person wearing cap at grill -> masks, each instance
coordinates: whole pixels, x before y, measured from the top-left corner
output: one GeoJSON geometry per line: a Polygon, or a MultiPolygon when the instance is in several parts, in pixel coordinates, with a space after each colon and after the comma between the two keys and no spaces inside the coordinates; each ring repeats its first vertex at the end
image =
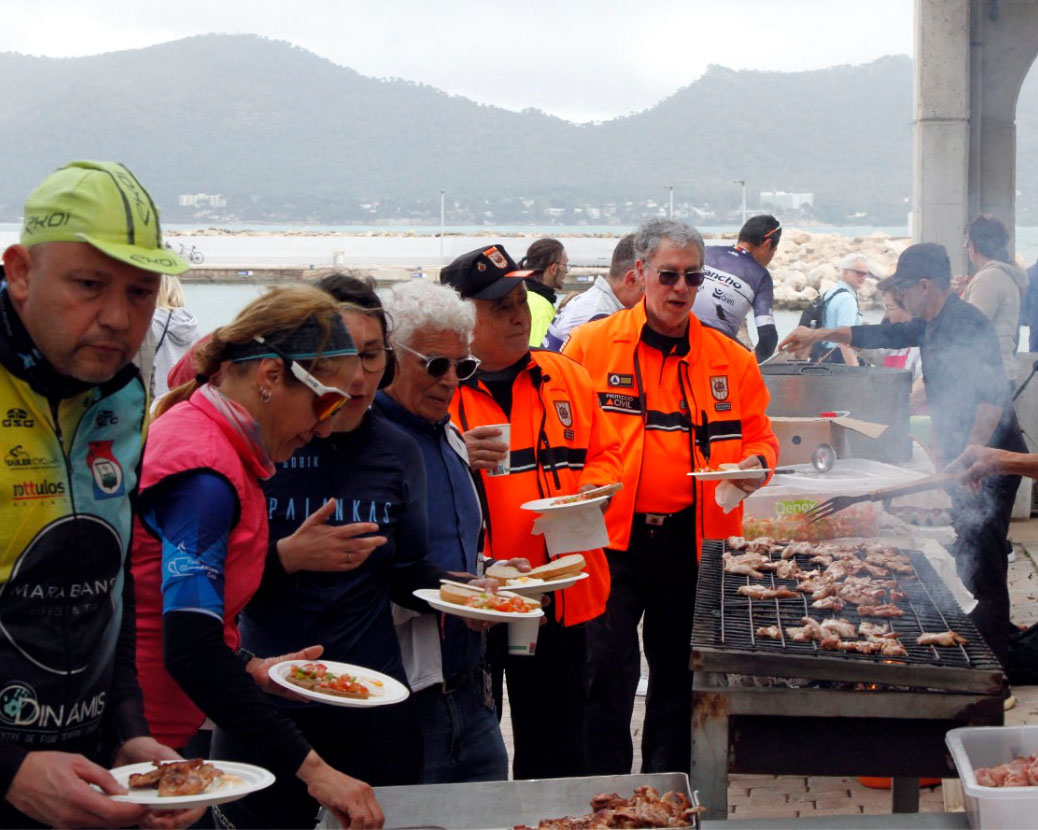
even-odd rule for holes
{"type": "MultiPolygon", "coordinates": [[[[954,461],[969,443],[1017,452],[1027,452],[1006,382],[997,334],[982,311],[959,298],[951,289],[950,261],[943,245],[922,242],[907,248],[900,256],[894,274],[879,284],[879,291],[893,290],[912,318],[909,322],[821,329],[796,328],[780,345],[781,350],[798,350],[823,339],[858,348],[920,348],[923,375],[933,426],[938,467],[954,461]]],[[[953,524],[958,535],[952,550],[960,577],[979,602],[971,617],[993,653],[1005,666],[1011,630],[1006,544],[1013,502],[1021,479],[1018,475],[997,475],[985,480],[979,493],[953,492],[953,524]]]]}
{"type": "Polygon", "coordinates": [[[136,489],[146,410],[146,390],[131,361],[148,331],[162,274],[181,274],[189,265],[163,248],[157,208],[145,188],[125,166],[110,161],[75,161],[50,174],[26,199],[20,240],[2,253],[6,282],[0,288],[0,410],[8,439],[0,500],[0,610],[5,636],[0,639],[0,750],[0,826],[117,826],[136,823],[185,826],[198,819],[200,812],[182,812],[161,820],[137,805],[114,802],[103,794],[121,791],[107,769],[113,765],[179,758],[177,752],[151,738],[141,711],[140,690],[133,669],[133,598],[129,564],[131,498],[136,489]]]}
{"type": "Polygon", "coordinates": [[[349,827],[381,826],[382,816],[369,786],[330,766],[263,691],[290,696],[269,678],[269,667],[285,659],[313,660],[322,654],[322,644],[313,642],[291,653],[254,655],[242,648],[237,616],[259,588],[268,552],[268,504],[260,483],[315,435],[325,437],[331,432],[331,419],[351,398],[345,391],[363,369],[335,298],[309,285],[273,288],[246,306],[229,325],[218,328],[196,354],[197,378],[172,390],[157,403],[144,454],[132,553],[137,611],[137,665],[144,696],[144,711],[153,732],[179,748],[192,745],[205,718],[257,751],[252,760],[273,771],[279,779],[301,779],[309,795],[349,827]]]}
{"type": "MultiPolygon", "coordinates": [[[[691,699],[690,642],[701,541],[741,534],[742,504],[725,514],[715,499],[717,483],[699,483],[687,473],[728,463],[744,468],[773,468],[779,447],[765,412],[769,398],[753,353],[725,334],[702,324],[691,310],[703,279],[704,243],[700,233],[686,223],[653,218],[637,229],[634,240],[635,268],[646,295],[638,305],[577,329],[562,352],[580,362],[590,373],[599,405],[620,434],[624,461],[623,485],[606,517],[611,541],[606,553],[613,582],[605,615],[589,625],[592,773],[628,774],[634,759],[630,723],[640,672],[638,624],[644,618],[643,634],[649,677],[642,745],[642,772],[689,771],[691,755],[691,699]]],[[[733,497],[743,496],[764,484],[763,473],[729,483],[733,497]]]]}
{"type": "MultiPolygon", "coordinates": [[[[482,362],[477,373],[460,384],[450,403],[451,420],[464,432],[470,460],[486,497],[486,555],[499,560],[526,557],[535,568],[550,559],[543,537],[531,535],[536,514],[519,506],[539,498],[567,495],[620,481],[621,470],[618,438],[598,407],[586,371],[570,359],[549,350],[529,349],[530,314],[522,272],[501,246],[491,245],[462,255],[443,269],[439,278],[476,306],[476,323],[470,350],[482,362]],[[496,476],[487,473],[509,458],[510,472],[496,476]],[[499,424],[510,424],[510,445],[501,441],[499,424]]],[[[533,656],[501,656],[503,630],[489,645],[499,711],[502,670],[507,680],[514,739],[513,773],[516,779],[585,775],[586,768],[586,649],[584,624],[602,613],[609,590],[609,574],[601,548],[583,551],[589,578],[555,594],[533,656]]]]}

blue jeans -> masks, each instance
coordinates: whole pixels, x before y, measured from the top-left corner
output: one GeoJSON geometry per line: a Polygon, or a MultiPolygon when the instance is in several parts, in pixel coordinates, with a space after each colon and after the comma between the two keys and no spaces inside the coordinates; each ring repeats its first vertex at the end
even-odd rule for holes
{"type": "Polygon", "coordinates": [[[423,736],[424,760],[421,784],[508,780],[508,758],[495,709],[485,704],[480,672],[454,690],[444,694],[439,683],[414,695],[423,736]]]}

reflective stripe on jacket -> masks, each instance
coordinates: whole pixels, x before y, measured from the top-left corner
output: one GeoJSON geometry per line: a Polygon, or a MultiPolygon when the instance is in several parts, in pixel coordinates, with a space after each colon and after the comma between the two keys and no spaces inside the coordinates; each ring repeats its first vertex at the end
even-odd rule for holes
{"type": "MultiPolygon", "coordinates": [[[[528,364],[513,381],[511,417],[507,417],[484,385],[475,379],[460,385],[451,403],[451,419],[466,432],[473,427],[511,422],[511,474],[493,477],[480,472],[488,503],[486,556],[498,559],[525,557],[535,567],[548,561],[543,535],[531,535],[533,523],[539,514],[519,507],[527,501],[575,493],[582,484],[603,485],[619,481],[622,472],[618,435],[598,407],[586,371],[570,359],[552,352],[533,350],[528,364]]],[[[590,577],[555,595],[555,617],[568,627],[591,619],[603,613],[610,586],[608,566],[601,548],[584,551],[590,577]]]]}
{"type": "MultiPolygon", "coordinates": [[[[623,488],[614,498],[607,516],[611,548],[627,549],[635,505],[648,503],[657,495],[664,500],[673,494],[652,492],[659,482],[673,480],[673,476],[641,477],[642,470],[659,470],[675,463],[674,457],[688,459],[690,439],[694,447],[691,466],[701,469],[760,455],[769,469],[778,461],[778,442],[765,411],[770,398],[752,352],[689,315],[689,354],[663,359],[662,353],[640,341],[647,320],[644,300],[634,307],[575,329],[563,351],[588,369],[600,404],[620,434],[624,467],[623,488]],[[654,384],[656,408],[648,412],[636,366],[645,385],[654,384]],[[654,442],[660,457],[645,457],[647,430],[659,429],[654,442]],[[703,453],[708,447],[709,461],[703,453]]],[[[713,498],[717,483],[698,483],[695,488],[697,523],[697,547],[702,538],[718,538],[741,533],[742,505],[724,515],[713,498]]]]}

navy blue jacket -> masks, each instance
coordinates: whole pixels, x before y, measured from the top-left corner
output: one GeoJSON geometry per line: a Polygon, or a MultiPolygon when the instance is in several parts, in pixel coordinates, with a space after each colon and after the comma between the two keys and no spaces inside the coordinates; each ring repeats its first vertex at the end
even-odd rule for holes
{"type": "Polygon", "coordinates": [[[277,655],[315,644],[324,645],[323,659],[351,663],[384,672],[406,683],[391,613],[391,600],[418,611],[429,608],[410,594],[414,588],[437,587],[443,571],[428,561],[425,474],[416,442],[380,416],[369,413],[357,430],[316,439],[279,465],[276,475],[264,483],[270,526],[270,548],[261,587],[242,615],[240,625],[244,647],[261,656],[277,655]],[[276,541],[294,532],[307,516],[333,497],[340,505],[329,523],[337,525],[371,521],[379,524],[378,533],[389,537],[386,544],[376,549],[361,567],[345,573],[315,572],[285,573],[276,552],[276,541]]]}
{"type": "MultiPolygon", "coordinates": [[[[375,411],[396,424],[418,442],[425,468],[428,515],[434,518],[429,527],[428,557],[437,565],[447,570],[476,574],[482,516],[477,493],[466,462],[451,444],[452,440],[460,448],[464,447],[463,439],[446,417],[438,423],[432,423],[413,414],[383,392],[376,396],[375,411]]],[[[457,617],[445,617],[440,624],[442,664],[445,677],[471,670],[480,663],[482,656],[481,635],[469,629],[457,617]]]]}

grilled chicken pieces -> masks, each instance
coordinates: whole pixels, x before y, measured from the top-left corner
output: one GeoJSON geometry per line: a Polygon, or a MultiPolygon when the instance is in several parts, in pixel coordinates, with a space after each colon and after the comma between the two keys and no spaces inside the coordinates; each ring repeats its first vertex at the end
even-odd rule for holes
{"type": "Polygon", "coordinates": [[[771,588],[761,585],[745,585],[738,588],[736,593],[754,600],[764,600],[777,599],[796,598],[800,596],[797,592],[781,587],[775,588],[771,588]]]}
{"type": "MultiPolygon", "coordinates": [[[[594,795],[590,802],[592,814],[583,816],[541,820],[536,830],[589,830],[593,828],[648,828],[691,827],[696,814],[705,811],[702,807],[693,808],[688,798],[682,793],[668,792],[661,796],[655,788],[648,786],[637,787],[632,798],[622,798],[616,793],[594,795]]],[[[534,830],[519,824],[514,830],[534,830]]]]}
{"type": "MultiPolygon", "coordinates": [[[[881,544],[790,542],[784,546],[767,537],[750,540],[739,537],[728,537],[723,558],[724,573],[756,579],[767,579],[771,573],[770,583],[738,585],[736,593],[754,600],[793,599],[802,594],[809,595],[811,608],[838,613],[848,605],[856,605],[859,617],[898,618],[905,613],[896,603],[908,601],[909,595],[898,582],[916,576],[910,557],[895,547],[881,544]],[[794,558],[799,555],[822,568],[804,571],[794,558]],[[797,581],[795,591],[783,586],[772,587],[775,579],[797,581]]],[[[810,617],[802,617],[802,626],[788,627],[784,632],[786,641],[803,643],[817,642],[821,649],[906,658],[907,651],[889,624],[863,620],[857,627],[848,620],[828,619],[821,622],[810,617]]],[[[921,646],[954,647],[968,642],[954,631],[923,634],[914,641],[921,646]]],[[[783,640],[783,632],[778,624],[756,627],[756,636],[761,639],[783,640]]]]}
{"type": "Polygon", "coordinates": [[[903,610],[893,604],[871,605],[866,605],[862,604],[857,607],[859,615],[864,616],[883,617],[887,618],[894,617],[900,617],[904,615],[903,610]]]}
{"type": "Polygon", "coordinates": [[[166,762],[153,762],[156,768],[145,773],[129,775],[128,785],[131,789],[157,787],[159,796],[165,797],[191,795],[204,792],[215,778],[220,777],[225,773],[200,758],[190,760],[166,762]]]}
{"type": "Polygon", "coordinates": [[[939,633],[923,633],[917,638],[916,643],[922,646],[931,646],[952,647],[962,644],[968,644],[968,640],[955,632],[950,630],[939,633]]]}

